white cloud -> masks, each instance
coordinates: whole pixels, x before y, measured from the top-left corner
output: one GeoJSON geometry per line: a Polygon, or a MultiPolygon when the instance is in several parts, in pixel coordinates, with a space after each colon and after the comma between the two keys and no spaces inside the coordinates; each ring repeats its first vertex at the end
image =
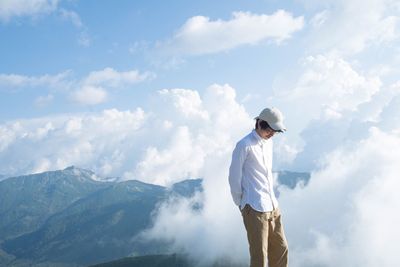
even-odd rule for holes
{"type": "Polygon", "coordinates": [[[119,72],[111,68],[106,68],[99,71],[94,71],[90,73],[85,77],[78,83],[78,89],[72,93],[72,99],[81,104],[90,105],[96,105],[107,101],[108,91],[112,88],[124,88],[131,85],[153,78],[154,74],[149,72],[141,73],[139,71],[135,70],[123,72],[119,72]]]}
{"type": "MultiPolygon", "coordinates": [[[[110,68],[91,72],[86,76],[79,79],[74,78],[71,71],[67,71],[54,75],[30,76],[15,74],[0,74],[0,90],[7,91],[12,91],[30,88],[38,88],[41,90],[50,90],[51,92],[66,93],[70,95],[69,99],[80,104],[90,105],[94,105],[102,103],[106,101],[111,89],[122,89],[147,80],[153,79],[156,75],[151,72],[146,72],[142,73],[137,70],[124,71],[120,72],[110,68]]],[[[49,102],[52,100],[53,94],[49,93],[47,97],[40,96],[34,102],[40,106],[49,102]]]]}
{"type": "MultiPolygon", "coordinates": [[[[310,184],[290,191],[281,186],[281,203],[291,251],[291,265],[296,266],[397,266],[400,260],[395,251],[388,246],[400,237],[400,232],[395,229],[400,219],[395,211],[400,202],[396,189],[400,186],[395,174],[400,171],[397,162],[400,156],[395,148],[400,146],[400,96],[399,83],[390,85],[384,84],[376,72],[373,76],[333,53],[308,57],[304,60],[301,73],[289,90],[276,92],[270,101],[283,109],[292,132],[302,137],[305,144],[303,150],[288,143],[292,137],[278,139],[274,150],[283,158],[276,158],[280,166],[293,166],[292,159],[299,170],[308,169],[313,171],[310,184]],[[371,208],[382,211],[388,220],[379,216],[369,216],[371,208]],[[374,240],[381,246],[377,249],[369,240],[374,240]],[[380,225],[385,225],[386,232],[380,225]],[[374,253],[367,252],[375,249],[374,253]]],[[[143,238],[168,241],[172,252],[184,252],[201,262],[227,257],[236,262],[247,262],[247,243],[239,213],[233,208],[226,182],[230,151],[219,150],[218,154],[207,154],[200,172],[204,178],[204,193],[189,200],[172,200],[161,206],[154,219],[154,226],[143,234],[143,238]],[[192,211],[192,205],[199,200],[203,205],[203,211],[192,211]]],[[[210,115],[212,108],[206,105],[217,99],[235,99],[234,90],[231,98],[227,96],[233,91],[226,90],[224,98],[211,97],[208,103],[204,95],[188,117],[195,118],[198,110],[206,109],[211,122],[216,120],[210,115]]],[[[168,98],[183,115],[189,106],[178,99],[185,94],[170,90],[165,93],[180,95],[168,98]]],[[[232,105],[218,101],[212,107],[231,107],[232,105]]],[[[322,27],[325,23],[322,17],[317,27],[322,27]]],[[[229,121],[222,113],[220,122],[229,121]]],[[[173,121],[181,122],[182,115],[173,121]]]]}
{"type": "Polygon", "coordinates": [[[0,129],[1,136],[0,143],[0,152],[4,151],[7,147],[15,141],[16,137],[16,132],[20,130],[20,123],[16,122],[6,126],[1,126],[0,129]]]}
{"type": "Polygon", "coordinates": [[[303,28],[303,17],[294,18],[291,13],[280,10],[271,15],[267,15],[263,14],[259,15],[248,12],[234,12],[231,20],[225,21],[219,19],[214,21],[207,17],[201,16],[196,16],[188,19],[170,41],[160,44],[161,48],[173,54],[186,54],[193,55],[214,53],[229,50],[242,45],[254,45],[269,39],[279,43],[291,37],[293,33],[303,28]]]}
{"type": "Polygon", "coordinates": [[[310,30],[310,34],[307,40],[309,44],[309,48],[320,53],[333,50],[342,55],[351,55],[363,51],[368,47],[372,45],[378,45],[392,42],[398,39],[398,28],[399,20],[398,3],[394,0],[366,0],[368,1],[354,0],[350,1],[344,0],[317,1],[311,0],[303,0],[302,2],[310,9],[318,11],[311,20],[311,23],[314,27],[310,30]],[[318,10],[323,7],[322,11],[318,10]]]}
{"type": "MultiPolygon", "coordinates": [[[[400,104],[400,92],[395,84],[381,89],[372,97],[367,97],[363,92],[349,96],[355,101],[350,104],[344,100],[340,116],[319,117],[304,126],[304,138],[321,159],[320,165],[313,170],[311,180],[307,186],[298,186],[294,191],[280,186],[281,193],[279,201],[283,211],[283,217],[290,248],[291,266],[397,266],[400,262],[396,248],[390,245],[400,238],[400,232],[396,227],[400,222],[400,217],[396,211],[400,203],[400,198],[397,192],[400,184],[397,178],[399,170],[398,162],[400,150],[392,148],[400,147],[400,104]],[[362,112],[370,109],[367,105],[380,110],[375,122],[364,120],[370,117],[362,112]],[[326,146],[326,142],[334,145],[326,146]]],[[[233,205],[228,188],[227,180],[227,172],[232,147],[228,145],[225,149],[207,155],[203,164],[204,192],[188,200],[180,199],[173,199],[161,206],[154,218],[154,225],[140,236],[146,240],[160,240],[167,241],[171,252],[183,252],[201,263],[206,263],[217,259],[228,258],[233,262],[246,264],[248,260],[248,250],[244,227],[238,210],[233,205]],[[199,201],[204,208],[200,211],[191,209],[199,201]]],[[[366,81],[344,66],[345,73],[350,73],[352,86],[366,81]]],[[[297,152],[281,144],[280,151],[287,149],[287,154],[294,156],[297,152]]],[[[346,78],[336,82],[347,84],[346,78]]],[[[242,126],[242,130],[251,128],[242,126]]]]}
{"type": "Polygon", "coordinates": [[[164,89],[159,91],[159,94],[165,98],[167,103],[173,103],[174,107],[182,114],[186,117],[192,117],[202,119],[208,119],[208,113],[203,109],[202,105],[202,101],[198,92],[190,90],[182,89],[164,89]]]}
{"type": "Polygon", "coordinates": [[[326,157],[326,166],[320,171],[313,173],[309,184],[305,187],[298,187],[294,191],[288,190],[282,192],[280,202],[285,212],[287,232],[292,250],[292,266],[397,266],[400,262],[400,258],[395,248],[390,245],[400,238],[400,232],[395,228],[400,221],[400,217],[395,211],[400,203],[400,198],[397,191],[400,184],[397,178],[399,152],[391,148],[400,146],[400,136],[396,134],[386,133],[372,126],[367,137],[347,146],[340,146],[326,157]],[[384,216],[371,216],[376,211],[384,216]]]}
{"type": "Polygon", "coordinates": [[[58,13],[61,18],[67,21],[69,21],[80,31],[78,35],[77,42],[80,46],[86,47],[90,46],[92,41],[91,38],[88,33],[88,28],[86,27],[85,26],[80,17],[79,14],[71,10],[67,10],[63,8],[60,8],[58,13]]]}
{"type": "Polygon", "coordinates": [[[132,168],[131,163],[136,156],[133,151],[141,152],[141,146],[148,145],[141,139],[139,131],[145,121],[146,115],[141,109],[130,111],[121,111],[110,109],[99,114],[65,115],[40,118],[10,122],[0,125],[0,155],[1,161],[0,168],[3,172],[11,175],[49,170],[61,169],[71,165],[76,165],[95,170],[102,175],[122,175],[124,168],[132,168]]]}
{"type": "Polygon", "coordinates": [[[38,87],[43,86],[55,88],[60,88],[66,86],[67,81],[71,73],[70,71],[65,71],[55,75],[51,75],[47,74],[40,76],[28,76],[16,74],[0,74],[0,89],[5,91],[9,90],[13,90],[26,87],[38,87]]]}
{"type": "Polygon", "coordinates": [[[91,39],[87,33],[85,32],[81,32],[79,35],[78,40],[78,44],[84,47],[89,47],[91,44],[91,39]]]}
{"type": "Polygon", "coordinates": [[[317,102],[311,106],[310,113],[314,114],[314,118],[318,116],[318,112],[323,108],[328,108],[340,112],[346,110],[355,111],[357,107],[360,103],[369,101],[372,95],[378,91],[381,85],[381,82],[378,77],[366,77],[359,73],[347,62],[340,58],[321,55],[317,56],[311,56],[306,59],[304,64],[306,71],[300,78],[295,89],[290,91],[288,97],[306,107],[310,107],[304,103],[308,103],[317,102]]]}
{"type": "Polygon", "coordinates": [[[0,3],[0,20],[7,21],[13,17],[24,16],[30,16],[48,13],[50,13],[56,10],[59,0],[2,0],[0,3]]]}
{"type": "Polygon", "coordinates": [[[315,15],[311,18],[310,22],[313,27],[318,28],[322,26],[327,21],[329,14],[328,10],[323,10],[315,15]]]}
{"type": "Polygon", "coordinates": [[[35,105],[38,107],[42,107],[46,106],[53,101],[54,97],[52,94],[49,94],[45,96],[40,96],[35,99],[35,105]]]}
{"type": "Polygon", "coordinates": [[[344,114],[356,112],[361,105],[370,101],[372,97],[380,91],[382,86],[382,82],[378,76],[373,76],[363,73],[355,68],[352,64],[341,58],[336,55],[325,54],[325,55],[310,56],[304,59],[301,66],[302,72],[294,78],[290,79],[287,76],[284,85],[277,85],[274,95],[269,101],[278,107],[282,107],[288,121],[289,129],[287,133],[292,140],[298,138],[301,132],[312,120],[321,119],[329,120],[335,118],[339,118],[344,114]]]}
{"type": "Polygon", "coordinates": [[[280,193],[280,201],[284,214],[291,253],[291,266],[397,266],[400,261],[397,253],[389,245],[399,238],[400,231],[394,230],[400,219],[395,211],[400,202],[396,189],[400,186],[396,174],[400,170],[396,162],[400,156],[395,148],[400,146],[400,100],[400,88],[398,82],[389,85],[382,82],[379,76],[358,70],[351,64],[336,56],[316,56],[306,59],[303,73],[292,88],[271,100],[281,99],[280,104],[288,108],[287,117],[299,122],[295,129],[301,136],[305,143],[303,150],[298,153],[292,168],[303,168],[312,170],[312,177],[307,187],[300,186],[293,191],[288,189],[280,193]],[[385,218],[370,215],[373,210],[378,210],[385,214],[385,218]]]}
{"type": "Polygon", "coordinates": [[[292,89],[278,91],[269,101],[283,108],[289,130],[285,135],[286,139],[282,146],[278,141],[277,148],[288,148],[276,153],[285,155],[286,162],[277,156],[279,167],[300,171],[314,170],[320,167],[321,161],[326,154],[345,143],[365,137],[369,127],[376,124],[379,120],[380,113],[383,112],[385,106],[400,93],[399,84],[385,85],[379,76],[361,71],[348,62],[338,56],[326,55],[318,55],[305,59],[303,65],[303,72],[285,87],[292,89]]]}
{"type": "Polygon", "coordinates": [[[99,71],[94,71],[88,74],[88,76],[83,79],[82,83],[92,85],[100,85],[110,87],[122,87],[128,85],[130,85],[144,81],[148,79],[152,79],[154,76],[154,74],[149,72],[141,73],[137,70],[133,70],[124,72],[119,72],[109,67],[99,71]]]}
{"type": "MultiPolygon", "coordinates": [[[[234,143],[253,127],[253,119],[237,101],[235,90],[228,85],[213,84],[203,94],[187,89],[166,89],[158,92],[154,106],[147,113],[140,109],[133,111],[106,110],[99,114],[87,114],[10,122],[0,126],[0,173],[29,172],[63,168],[69,165],[76,165],[92,169],[102,176],[122,176],[126,179],[140,179],[150,183],[169,184],[193,176],[204,177],[204,191],[191,199],[173,199],[161,205],[154,218],[154,226],[140,237],[150,240],[159,239],[170,242],[171,252],[185,252],[199,261],[206,262],[228,257],[233,262],[247,264],[248,252],[245,230],[239,212],[231,200],[227,179],[227,172],[234,143]],[[204,209],[193,211],[191,206],[200,201],[204,209]]],[[[324,91],[330,97],[320,96],[326,105],[335,101],[339,103],[335,110],[342,116],[318,116],[314,118],[314,114],[301,113],[308,118],[313,117],[303,128],[305,141],[313,147],[318,146],[319,156],[322,160],[318,169],[314,169],[309,185],[290,191],[281,186],[280,202],[290,247],[291,262],[292,266],[391,266],[400,262],[394,248],[386,245],[394,243],[399,238],[397,208],[400,204],[397,190],[399,183],[397,178],[399,150],[393,148],[400,147],[398,97],[400,93],[398,83],[387,87],[374,82],[377,78],[367,78],[352,69],[348,63],[323,57],[311,60],[298,84],[316,86],[304,91],[295,88],[292,93],[296,96],[318,88],[328,80],[340,73],[342,79],[336,79],[339,85],[327,83],[336,92],[324,91]],[[367,122],[369,114],[374,114],[375,121],[367,122]],[[372,210],[377,212],[378,216],[369,216],[372,210]],[[345,97],[346,93],[353,99],[349,102],[345,97]],[[322,138],[323,142],[315,142],[316,138],[322,138]],[[343,85],[350,86],[349,90],[343,89],[343,85]]],[[[284,138],[277,136],[277,150],[284,151],[289,158],[298,152],[294,148],[286,146],[284,138]]],[[[318,104],[308,102],[319,114],[326,109],[317,109],[318,104]]]]}
{"type": "Polygon", "coordinates": [[[96,105],[105,102],[107,99],[107,92],[102,87],[96,86],[85,85],[79,90],[73,93],[72,98],[75,101],[81,104],[88,105],[96,105]]]}
{"type": "Polygon", "coordinates": [[[128,52],[132,54],[137,54],[142,53],[149,49],[151,44],[149,41],[140,40],[142,41],[136,41],[132,44],[129,47],[128,52]]]}
{"type": "Polygon", "coordinates": [[[41,173],[49,170],[51,166],[51,162],[47,159],[46,158],[42,158],[42,159],[37,160],[37,162],[32,171],[33,175],[35,173],[41,173]]]}
{"type": "MultiPolygon", "coordinates": [[[[0,164],[0,173],[26,173],[41,170],[46,166],[50,169],[60,169],[72,164],[92,169],[102,175],[120,176],[126,179],[138,178],[151,183],[167,184],[190,177],[201,177],[204,172],[204,161],[218,151],[227,151],[232,142],[229,136],[242,133],[245,125],[251,126],[252,122],[242,106],[236,102],[234,89],[227,85],[215,85],[209,87],[202,97],[196,91],[185,89],[166,89],[156,95],[158,100],[153,109],[147,113],[140,110],[133,112],[129,111],[107,110],[100,114],[53,117],[22,121],[1,125],[0,154],[3,164],[0,164]],[[34,151],[35,157],[28,151],[34,151]],[[57,150],[53,148],[57,143],[57,150]],[[225,135],[228,130],[230,135],[225,135]],[[231,119],[234,115],[235,121],[231,119]],[[225,107],[222,111],[221,106],[225,107]]],[[[88,104],[98,103],[105,97],[101,89],[89,87],[76,96],[78,100],[88,104]]]]}
{"type": "MultiPolygon", "coordinates": [[[[224,259],[236,264],[241,263],[246,264],[248,260],[248,248],[243,224],[241,220],[239,211],[234,205],[231,199],[229,189],[227,182],[227,170],[229,165],[230,155],[232,148],[233,141],[230,145],[225,145],[215,152],[208,154],[204,161],[203,172],[203,184],[204,192],[196,194],[192,199],[172,199],[158,208],[154,221],[154,226],[142,233],[140,237],[145,240],[160,240],[168,242],[168,247],[171,252],[182,252],[189,256],[197,262],[201,264],[207,264],[219,259],[224,259]],[[193,206],[200,204],[203,210],[193,210],[193,206]]],[[[242,132],[248,130],[248,126],[243,126],[242,132]]]]}
{"type": "Polygon", "coordinates": [[[231,144],[231,136],[243,132],[245,125],[251,126],[251,120],[241,105],[236,102],[234,89],[228,85],[219,85],[215,84],[210,86],[201,97],[196,91],[185,89],[166,89],[159,91],[159,101],[154,104],[163,110],[149,117],[154,125],[155,144],[148,147],[134,170],[126,172],[123,177],[127,178],[132,175],[153,183],[164,184],[170,184],[184,178],[204,176],[204,162],[215,153],[224,153],[231,144]],[[160,130],[159,125],[164,125],[167,120],[167,126],[160,130]],[[170,127],[172,120],[174,127],[170,127]],[[235,116],[235,120],[230,119],[235,116]],[[230,134],[226,134],[230,130],[230,134]]]}
{"type": "Polygon", "coordinates": [[[81,20],[79,15],[75,12],[70,10],[62,9],[60,9],[60,11],[61,17],[67,20],[69,20],[78,28],[84,27],[83,26],[83,24],[81,20]]]}
{"type": "Polygon", "coordinates": [[[146,150],[144,158],[137,164],[134,176],[141,180],[147,180],[151,179],[152,183],[168,185],[176,179],[196,177],[200,177],[200,171],[204,164],[205,152],[201,146],[201,145],[195,143],[191,136],[192,134],[187,127],[182,126],[175,129],[175,132],[168,142],[168,146],[164,149],[160,151],[155,147],[150,146],[146,150]]]}
{"type": "Polygon", "coordinates": [[[34,18],[38,16],[47,14],[56,13],[59,17],[70,22],[77,28],[81,30],[78,36],[78,44],[82,46],[86,47],[90,46],[91,41],[86,28],[83,23],[78,13],[71,10],[67,10],[63,8],[59,8],[59,0],[2,0],[0,3],[0,21],[7,22],[16,17],[23,17],[30,16],[34,18]]]}

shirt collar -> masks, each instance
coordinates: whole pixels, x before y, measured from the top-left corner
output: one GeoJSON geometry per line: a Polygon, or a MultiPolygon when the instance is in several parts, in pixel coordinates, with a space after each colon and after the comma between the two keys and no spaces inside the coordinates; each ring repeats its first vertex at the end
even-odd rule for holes
{"type": "Polygon", "coordinates": [[[259,135],[254,128],[252,131],[252,134],[259,144],[266,144],[268,140],[265,139],[260,136],[259,135]]]}

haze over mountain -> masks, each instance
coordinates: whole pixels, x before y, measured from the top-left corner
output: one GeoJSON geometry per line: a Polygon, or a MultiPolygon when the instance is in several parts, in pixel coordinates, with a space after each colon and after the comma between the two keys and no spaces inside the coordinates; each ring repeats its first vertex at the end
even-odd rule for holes
{"type": "Polygon", "coordinates": [[[11,265],[27,264],[33,262],[47,262],[84,265],[113,259],[133,254],[147,254],[153,251],[157,252],[157,245],[141,244],[134,239],[135,235],[151,223],[151,213],[155,208],[157,203],[173,195],[184,195],[189,198],[195,191],[201,190],[201,180],[188,180],[176,184],[171,188],[148,184],[135,180],[131,180],[123,182],[101,182],[93,179],[94,173],[90,171],[74,167],[69,167],[63,170],[10,178],[0,182],[0,213],[2,219],[0,223],[0,239],[2,251],[0,264],[11,265]]]}
{"type": "Polygon", "coordinates": [[[1,174],[0,175],[0,181],[1,181],[7,178],[8,176],[1,174]]]}
{"type": "MultiPolygon", "coordinates": [[[[170,188],[146,183],[137,180],[119,181],[99,181],[97,176],[91,171],[72,166],[62,170],[54,171],[8,178],[0,182],[0,212],[2,220],[0,222],[0,266],[16,266],[46,264],[50,266],[81,266],[113,260],[128,256],[169,253],[168,244],[164,242],[145,242],[139,235],[142,231],[150,227],[152,223],[152,214],[157,211],[158,205],[169,199],[183,198],[190,199],[196,194],[202,192],[202,179],[185,180],[174,184],[170,188]]],[[[308,176],[304,174],[284,172],[281,179],[291,186],[299,179],[307,181],[308,176]]],[[[197,203],[192,209],[202,209],[202,203],[197,203]]]]}

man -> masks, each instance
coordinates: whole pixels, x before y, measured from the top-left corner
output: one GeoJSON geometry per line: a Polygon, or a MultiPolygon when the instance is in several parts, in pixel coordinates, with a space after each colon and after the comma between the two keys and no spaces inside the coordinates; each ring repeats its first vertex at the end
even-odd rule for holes
{"type": "Polygon", "coordinates": [[[281,221],[281,216],[277,201],[273,189],[272,164],[272,142],[271,138],[278,132],[282,132],[286,131],[283,121],[282,113],[277,108],[265,108],[256,119],[255,129],[237,143],[232,156],[232,160],[229,171],[229,181],[232,197],[235,204],[239,206],[247,234],[250,253],[250,267],[264,267],[268,264],[271,267],[279,267],[288,266],[288,246],[281,221]]]}

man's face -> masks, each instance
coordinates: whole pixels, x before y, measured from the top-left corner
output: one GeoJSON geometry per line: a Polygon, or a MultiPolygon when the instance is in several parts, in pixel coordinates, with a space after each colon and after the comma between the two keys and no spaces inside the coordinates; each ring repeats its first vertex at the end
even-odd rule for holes
{"type": "Polygon", "coordinates": [[[276,132],[274,130],[270,129],[262,130],[264,129],[258,129],[261,131],[259,132],[261,137],[265,139],[269,139],[269,138],[273,137],[276,132]]]}
{"type": "Polygon", "coordinates": [[[274,132],[274,130],[270,128],[264,129],[262,129],[260,125],[260,120],[259,123],[257,131],[261,137],[265,139],[269,139],[269,138],[273,137],[276,132],[275,130],[274,132]]]}

